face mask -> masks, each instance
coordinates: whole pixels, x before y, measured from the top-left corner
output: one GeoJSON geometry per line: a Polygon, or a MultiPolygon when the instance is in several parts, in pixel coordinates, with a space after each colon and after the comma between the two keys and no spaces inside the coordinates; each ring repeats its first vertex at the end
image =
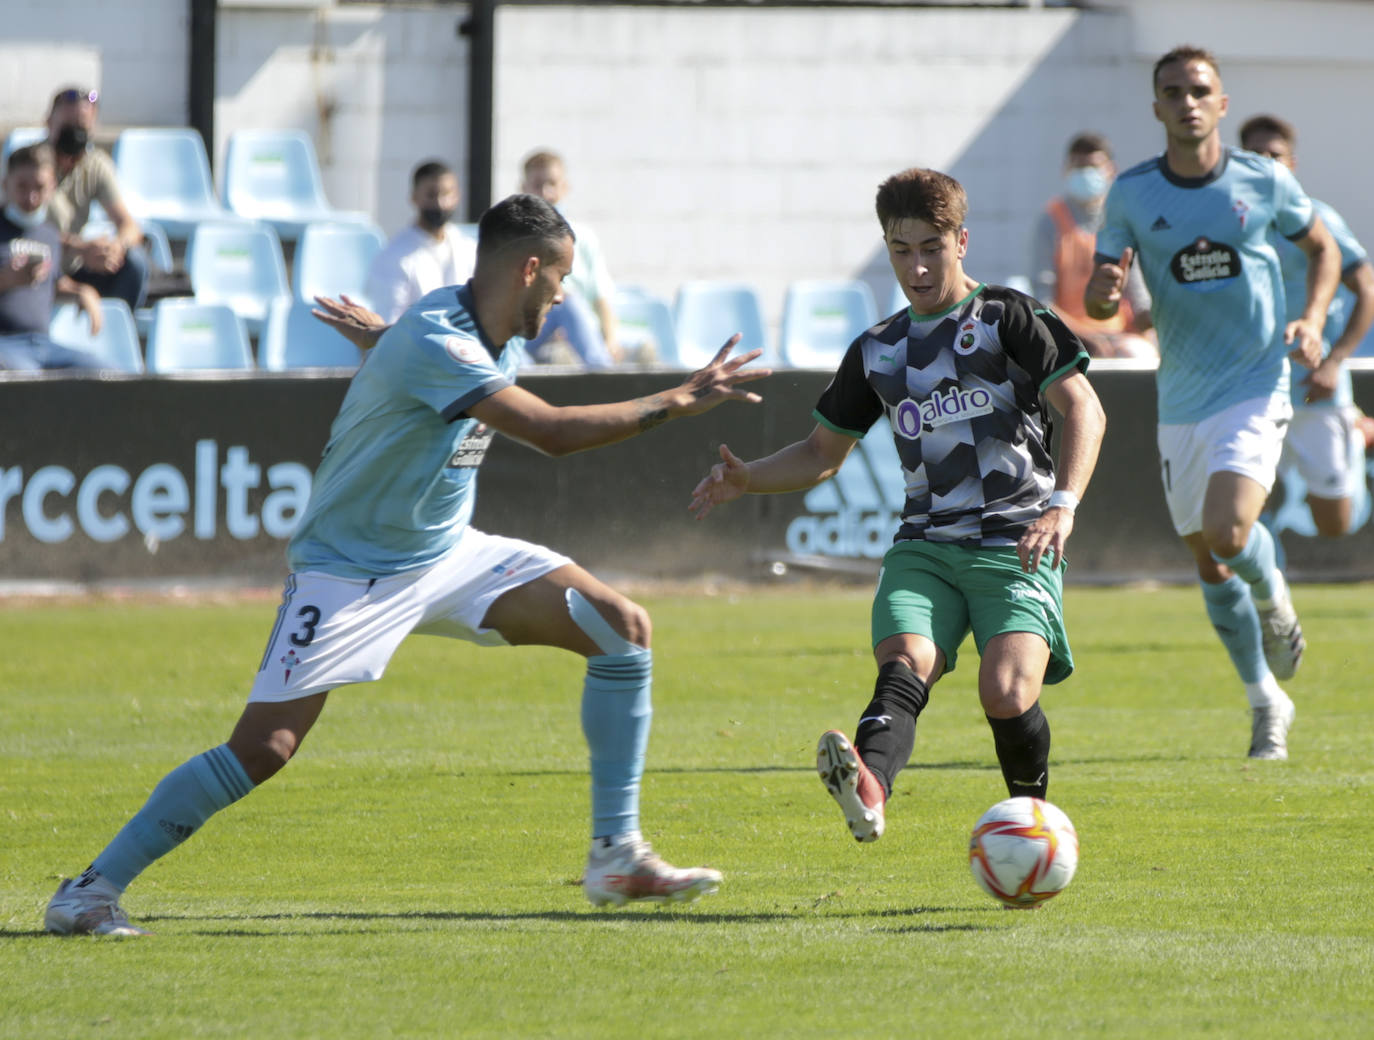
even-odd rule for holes
{"type": "Polygon", "coordinates": [[[421,226],[431,231],[437,231],[450,221],[456,215],[456,210],[451,208],[427,207],[418,210],[418,219],[421,226]]]}
{"type": "Polygon", "coordinates": [[[1107,178],[1100,168],[1093,166],[1075,168],[1069,171],[1065,178],[1065,192],[1071,199],[1081,202],[1093,201],[1106,195],[1109,186],[1107,178]]]}
{"type": "Polygon", "coordinates": [[[29,212],[21,210],[13,202],[5,205],[3,212],[5,217],[15,225],[25,229],[30,229],[42,224],[46,220],[47,212],[46,204],[39,206],[36,210],[29,212]]]}

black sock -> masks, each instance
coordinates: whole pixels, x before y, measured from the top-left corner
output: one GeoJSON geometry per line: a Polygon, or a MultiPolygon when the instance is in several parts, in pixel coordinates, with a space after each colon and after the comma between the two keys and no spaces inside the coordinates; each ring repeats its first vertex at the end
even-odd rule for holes
{"type": "Polygon", "coordinates": [[[1050,746],[1050,728],[1038,702],[1021,715],[1010,719],[987,718],[993,733],[997,755],[1010,797],[1028,796],[1045,799],[1048,785],[1048,758],[1050,746]]]}
{"type": "Polygon", "coordinates": [[[883,665],[880,669],[872,701],[864,711],[855,735],[855,747],[867,767],[882,782],[889,797],[896,776],[910,759],[914,746],[916,719],[927,703],[929,693],[927,685],[905,664],[893,661],[883,665]]]}

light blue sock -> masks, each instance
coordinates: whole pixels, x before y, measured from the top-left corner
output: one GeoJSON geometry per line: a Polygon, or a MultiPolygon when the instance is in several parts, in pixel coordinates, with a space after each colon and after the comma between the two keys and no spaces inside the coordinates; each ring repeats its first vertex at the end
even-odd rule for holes
{"type": "Polygon", "coordinates": [[[228,745],[221,745],[194,757],[172,771],[157,785],[145,804],[96,858],[89,870],[98,873],[121,891],[151,863],[189,838],[211,815],[247,795],[255,787],[228,745]]]}
{"type": "Polygon", "coordinates": [[[637,646],[627,654],[589,656],[581,706],[582,727],[589,747],[592,794],[592,837],[601,837],[639,830],[639,794],[652,716],[651,690],[652,672],[652,652],[637,646]]]}
{"type": "Polygon", "coordinates": [[[1202,583],[1202,590],[1208,615],[1221,641],[1227,650],[1242,681],[1248,684],[1258,683],[1269,671],[1263,655],[1261,633],[1257,611],[1246,583],[1237,575],[1233,575],[1221,584],[1202,583]]]}
{"type": "Polygon", "coordinates": [[[1233,571],[1250,586],[1252,594],[1256,599],[1267,602],[1274,598],[1276,591],[1277,564],[1274,540],[1267,527],[1258,522],[1252,525],[1247,542],[1241,553],[1229,559],[1213,553],[1213,558],[1233,571]]]}

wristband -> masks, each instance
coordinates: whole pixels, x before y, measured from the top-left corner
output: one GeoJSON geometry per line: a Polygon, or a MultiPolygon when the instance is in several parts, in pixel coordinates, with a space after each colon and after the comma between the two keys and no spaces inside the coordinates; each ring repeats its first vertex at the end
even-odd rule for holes
{"type": "Polygon", "coordinates": [[[1073,492],[1066,490],[1055,490],[1050,497],[1046,508],[1062,508],[1073,514],[1079,502],[1078,498],[1073,492]]]}

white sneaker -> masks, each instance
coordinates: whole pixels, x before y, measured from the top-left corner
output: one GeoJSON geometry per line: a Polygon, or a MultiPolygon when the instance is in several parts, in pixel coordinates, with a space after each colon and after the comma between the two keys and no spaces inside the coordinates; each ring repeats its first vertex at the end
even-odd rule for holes
{"type": "Polygon", "coordinates": [[[1252,741],[1248,754],[1251,759],[1288,760],[1287,736],[1295,716],[1295,706],[1291,699],[1286,698],[1283,703],[1269,707],[1259,707],[1252,709],[1252,741]]]}
{"type": "Polygon", "coordinates": [[[828,791],[841,808],[852,835],[859,842],[877,841],[884,832],[885,824],[884,808],[886,793],[882,784],[867,767],[844,734],[832,729],[821,736],[817,750],[817,770],[828,791]]]}
{"type": "Polygon", "coordinates": [[[1277,679],[1285,680],[1293,677],[1300,663],[1306,645],[1301,626],[1285,581],[1279,576],[1271,608],[1259,611],[1264,656],[1271,671],[1277,679]]]}
{"type": "Polygon", "coordinates": [[[602,841],[594,841],[582,882],[586,896],[596,906],[614,905],[619,906],[631,901],[662,903],[667,901],[688,902],[717,890],[723,878],[719,871],[707,868],[676,868],[662,861],[641,837],[605,847],[602,841]]]}
{"type": "Polygon", "coordinates": [[[132,924],[117,903],[118,893],[98,875],[74,879],[64,879],[49,903],[45,915],[44,924],[47,931],[61,935],[89,934],[123,936],[139,936],[153,934],[132,924]]]}

